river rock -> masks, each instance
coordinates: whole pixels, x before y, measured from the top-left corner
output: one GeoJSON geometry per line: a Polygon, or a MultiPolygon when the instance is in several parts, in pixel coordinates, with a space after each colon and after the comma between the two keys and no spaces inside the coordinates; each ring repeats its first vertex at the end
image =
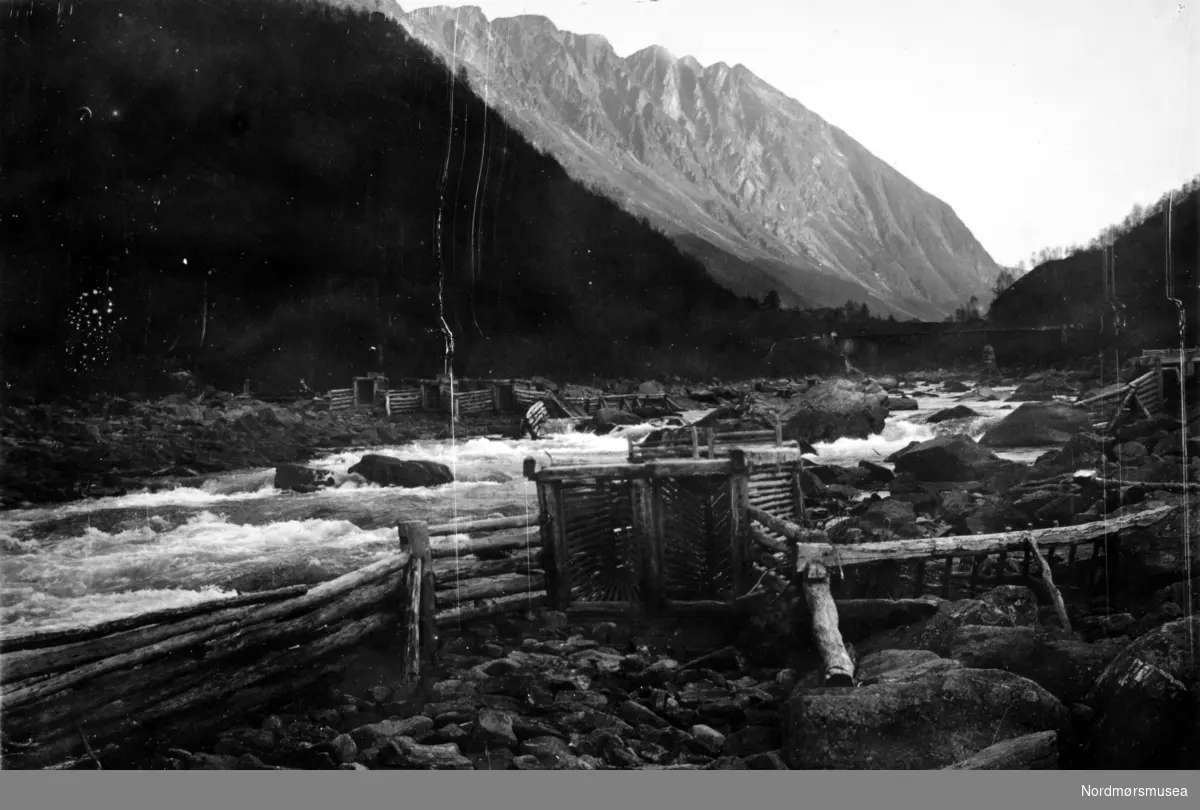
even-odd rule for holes
{"type": "Polygon", "coordinates": [[[321,488],[333,486],[336,482],[333,473],[326,470],[287,464],[277,466],[273,483],[276,489],[306,493],[313,492],[321,488]]]}
{"type": "Polygon", "coordinates": [[[599,434],[606,434],[616,427],[621,426],[641,424],[643,420],[634,413],[616,408],[599,408],[592,416],[593,429],[599,434]]]}
{"type": "Polygon", "coordinates": [[[943,656],[948,653],[955,631],[961,626],[976,625],[1007,627],[1020,626],[1033,626],[1038,624],[1038,604],[1033,591],[1024,586],[1007,585],[994,588],[976,598],[953,601],[939,600],[936,613],[926,619],[882,633],[858,645],[862,656],[886,649],[906,649],[927,650],[943,656]]]}
{"type": "Polygon", "coordinates": [[[366,454],[358,463],[351,467],[348,472],[360,474],[369,481],[384,486],[411,488],[433,487],[453,482],[454,478],[450,468],[443,464],[424,460],[406,460],[375,454],[366,454]]]}
{"type": "Polygon", "coordinates": [[[412,770],[475,770],[475,763],[463,755],[456,744],[450,743],[435,745],[422,745],[407,737],[401,736],[390,741],[381,753],[386,764],[412,770]]]}
{"type": "Polygon", "coordinates": [[[925,418],[925,422],[929,424],[935,424],[951,420],[970,418],[980,416],[977,412],[965,405],[958,405],[953,407],[940,410],[925,418]]]}
{"type": "Polygon", "coordinates": [[[981,438],[979,444],[986,447],[1033,447],[1066,444],[1075,434],[1092,431],[1091,418],[1085,410],[1060,402],[1026,402],[1007,415],[981,438]]]}
{"type": "Polygon", "coordinates": [[[1067,710],[1057,698],[1030,680],[1001,670],[949,668],[926,670],[907,682],[882,682],[856,688],[797,688],[788,701],[788,724],[782,749],[785,761],[791,769],[891,769],[914,770],[946,767],[1000,741],[1039,731],[1055,730],[1066,724],[1067,710]]]}
{"type": "Polygon", "coordinates": [[[940,436],[909,446],[894,453],[887,459],[895,464],[895,471],[898,475],[906,473],[911,474],[917,481],[936,482],[967,481],[984,481],[1004,474],[1015,477],[1023,474],[1024,466],[1017,463],[1004,461],[979,445],[964,433],[945,436],[940,436]]]}
{"type": "Polygon", "coordinates": [[[862,385],[842,378],[820,383],[791,398],[782,418],[784,438],[802,440],[810,442],[831,441],[844,437],[863,438],[882,432],[888,412],[887,394],[876,385],[862,385]]]}
{"type": "Polygon", "coordinates": [[[1105,641],[1090,644],[1076,639],[1058,638],[1053,634],[1033,626],[990,626],[967,625],[956,628],[948,643],[948,656],[971,668],[999,669],[1015,673],[1038,683],[1065,703],[1077,703],[1083,701],[1092,685],[1121,649],[1120,643],[1105,641]]]}
{"type": "Polygon", "coordinates": [[[1096,710],[1087,767],[1131,769],[1194,769],[1200,766],[1200,724],[1197,717],[1197,707],[1200,696],[1200,672],[1194,647],[1195,639],[1200,638],[1200,617],[1191,617],[1166,624],[1148,633],[1121,650],[1093,686],[1086,701],[1096,710]]]}

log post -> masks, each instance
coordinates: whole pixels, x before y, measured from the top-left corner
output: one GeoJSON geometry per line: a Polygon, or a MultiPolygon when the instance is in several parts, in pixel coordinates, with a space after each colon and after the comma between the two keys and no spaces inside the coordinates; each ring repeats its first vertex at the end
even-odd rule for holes
{"type": "Polygon", "coordinates": [[[434,592],[434,582],[427,524],[422,521],[403,521],[398,524],[398,534],[402,550],[408,550],[411,554],[404,579],[406,604],[405,621],[405,643],[403,671],[405,679],[414,680],[419,679],[422,659],[430,661],[436,649],[437,642],[435,621],[436,607],[434,592]]]}
{"type": "Polygon", "coordinates": [[[735,598],[745,595],[752,585],[748,580],[752,570],[750,549],[751,543],[749,504],[749,473],[744,450],[735,447],[730,454],[733,470],[728,480],[730,507],[730,532],[733,594],[735,598]]]}
{"type": "Polygon", "coordinates": [[[811,616],[813,637],[821,657],[825,672],[825,686],[830,687],[854,686],[854,664],[845,648],[840,631],[837,609],[830,590],[829,575],[827,569],[819,563],[809,563],[804,570],[802,585],[811,616]]]}
{"type": "Polygon", "coordinates": [[[635,480],[630,482],[630,496],[632,500],[632,521],[635,535],[640,543],[641,578],[641,596],[647,616],[656,616],[662,606],[662,553],[661,496],[659,483],[646,480],[635,480]]]}
{"type": "Polygon", "coordinates": [[[803,458],[801,458],[799,468],[792,473],[792,483],[794,502],[794,514],[796,523],[802,527],[808,526],[802,481],[803,463],[803,458]]]}
{"type": "Polygon", "coordinates": [[[548,593],[552,609],[565,611],[570,604],[571,580],[567,548],[565,511],[561,484],[555,483],[547,494],[546,505],[550,517],[554,550],[553,559],[547,561],[547,571],[554,569],[554,591],[548,593]]]}
{"type": "Polygon", "coordinates": [[[1049,564],[1040,551],[1031,534],[1025,539],[1029,549],[1029,553],[1037,558],[1039,565],[1042,582],[1048,591],[1063,629],[1069,632],[1071,628],[1064,601],[1060,592],[1053,580],[1049,564]]]}

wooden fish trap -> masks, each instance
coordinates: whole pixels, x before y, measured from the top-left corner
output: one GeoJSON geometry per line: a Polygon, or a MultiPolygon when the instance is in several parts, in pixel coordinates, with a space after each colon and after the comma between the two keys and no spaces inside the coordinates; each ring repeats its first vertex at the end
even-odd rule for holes
{"type": "Polygon", "coordinates": [[[647,464],[615,464],[537,469],[535,459],[525,461],[526,476],[537,483],[548,605],[569,614],[626,616],[631,619],[733,613],[752,586],[746,513],[749,493],[742,457],[725,459],[665,461],[647,464]]]}

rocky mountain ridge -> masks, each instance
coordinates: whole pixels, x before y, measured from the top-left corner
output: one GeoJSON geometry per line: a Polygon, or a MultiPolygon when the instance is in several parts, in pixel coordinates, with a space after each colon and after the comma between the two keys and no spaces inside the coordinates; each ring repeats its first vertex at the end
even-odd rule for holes
{"type": "Polygon", "coordinates": [[[702,65],[691,56],[678,57],[656,45],[621,58],[604,37],[560,31],[548,18],[528,15],[489,21],[477,7],[432,7],[407,13],[381,3],[376,5],[457,69],[464,69],[477,91],[538,146],[553,154],[575,176],[646,218],[703,261],[714,277],[737,292],[758,297],[776,288],[786,306],[839,306],[849,298],[901,317],[939,319],[973,296],[990,299],[989,288],[1001,270],[948,205],[928,194],[846,134],[740,65],[702,65]]]}

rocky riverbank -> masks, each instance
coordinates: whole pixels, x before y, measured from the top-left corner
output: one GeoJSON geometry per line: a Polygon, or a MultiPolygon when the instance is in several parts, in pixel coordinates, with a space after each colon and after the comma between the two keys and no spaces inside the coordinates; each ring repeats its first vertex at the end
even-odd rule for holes
{"type": "MultiPolygon", "coordinates": [[[[197,397],[175,394],[153,403],[114,397],[82,405],[8,405],[0,418],[4,454],[0,462],[0,507],[11,508],[25,504],[56,503],[88,497],[119,495],[141,488],[197,484],[205,475],[241,469],[302,463],[319,453],[354,447],[368,448],[420,440],[450,438],[450,429],[444,414],[418,411],[392,416],[360,410],[332,411],[320,399],[300,400],[284,405],[239,398],[220,392],[197,397]]],[[[457,437],[515,432],[520,417],[493,416],[464,420],[454,427],[457,437]]]]}
{"type": "Polygon", "coordinates": [[[1200,619],[1174,619],[1170,610],[1108,633],[1070,633],[1045,620],[1033,590],[1004,585],[973,598],[950,601],[929,596],[926,617],[906,626],[872,634],[857,643],[857,688],[823,688],[806,639],[768,646],[741,628],[736,646],[711,628],[638,637],[616,623],[570,626],[565,615],[544,610],[536,616],[470,624],[444,638],[436,669],[417,692],[396,681],[381,652],[361,652],[345,665],[348,674],[272,714],[248,718],[193,749],[161,746],[139,765],[170,769],[577,769],[937,769],[966,761],[972,767],[1039,768],[1117,767],[1195,768],[1200,762],[1200,732],[1193,713],[1200,675],[1188,660],[1187,638],[1200,630],[1200,619]]]}

